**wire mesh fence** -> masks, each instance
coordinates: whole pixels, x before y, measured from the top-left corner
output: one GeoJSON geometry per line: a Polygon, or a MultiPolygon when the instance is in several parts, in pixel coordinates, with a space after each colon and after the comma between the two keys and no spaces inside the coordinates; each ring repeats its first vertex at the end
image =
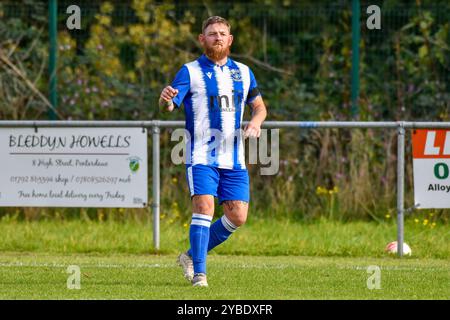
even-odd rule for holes
{"type": "MultiPolygon", "coordinates": [[[[253,2],[243,3],[164,1],[76,1],[81,10],[81,30],[68,30],[66,24],[68,16],[67,7],[75,2],[58,0],[58,76],[58,100],[62,117],[80,119],[87,115],[93,118],[154,117],[156,112],[150,106],[155,103],[161,87],[169,83],[182,64],[197,57],[202,52],[196,40],[203,20],[210,15],[222,15],[230,20],[235,38],[232,50],[232,57],[249,65],[254,70],[265,98],[278,119],[295,116],[308,120],[320,115],[322,119],[348,120],[350,116],[351,33],[351,1],[321,2],[253,2]],[[82,88],[75,86],[80,82],[92,85],[86,90],[97,95],[89,100],[94,110],[87,110],[81,106],[85,101],[75,94],[82,88]],[[113,105],[116,112],[99,111],[113,105]],[[131,100],[134,108],[128,107],[131,100]]],[[[447,1],[407,3],[400,1],[361,1],[360,116],[362,120],[391,120],[398,119],[447,120],[449,105],[449,33],[450,9],[447,1]],[[368,18],[367,7],[374,4],[381,8],[381,29],[368,29],[366,23],[368,18]]],[[[0,1],[1,18],[0,42],[5,51],[11,53],[16,44],[26,50],[29,42],[40,41],[44,64],[48,45],[48,1],[0,1]]],[[[37,88],[46,93],[45,65],[37,88]]],[[[26,70],[31,76],[39,70],[26,70]]]]}

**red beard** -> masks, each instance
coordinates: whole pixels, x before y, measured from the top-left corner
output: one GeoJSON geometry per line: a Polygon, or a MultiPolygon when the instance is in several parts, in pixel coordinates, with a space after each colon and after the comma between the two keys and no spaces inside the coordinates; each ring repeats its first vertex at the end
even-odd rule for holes
{"type": "Polygon", "coordinates": [[[216,61],[222,60],[230,54],[230,48],[228,45],[227,47],[221,46],[223,47],[218,46],[214,46],[208,47],[210,46],[205,46],[204,49],[206,56],[208,56],[211,60],[216,61]]]}

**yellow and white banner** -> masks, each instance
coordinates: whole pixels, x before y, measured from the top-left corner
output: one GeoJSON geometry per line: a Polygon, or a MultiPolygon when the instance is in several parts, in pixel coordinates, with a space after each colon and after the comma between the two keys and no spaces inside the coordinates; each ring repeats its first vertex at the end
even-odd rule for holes
{"type": "Polygon", "coordinates": [[[76,207],[142,207],[147,205],[147,131],[140,128],[40,128],[36,131],[32,128],[0,128],[0,206],[76,207]]]}
{"type": "Polygon", "coordinates": [[[450,130],[444,130],[424,129],[422,130],[414,130],[412,139],[413,145],[413,162],[414,184],[414,192],[415,204],[419,209],[424,208],[450,208],[450,130]]]}

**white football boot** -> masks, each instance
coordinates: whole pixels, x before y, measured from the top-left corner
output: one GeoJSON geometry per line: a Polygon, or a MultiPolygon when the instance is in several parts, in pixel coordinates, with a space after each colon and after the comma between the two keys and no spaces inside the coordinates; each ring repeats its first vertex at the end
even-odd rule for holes
{"type": "Polygon", "coordinates": [[[194,271],[192,258],[186,253],[188,252],[182,252],[178,257],[177,261],[179,266],[181,266],[183,270],[183,274],[186,279],[191,282],[193,280],[194,276],[194,271]]]}
{"type": "Polygon", "coordinates": [[[192,283],[193,287],[208,287],[207,279],[206,274],[202,273],[198,273],[197,275],[196,273],[192,280],[192,283]]]}

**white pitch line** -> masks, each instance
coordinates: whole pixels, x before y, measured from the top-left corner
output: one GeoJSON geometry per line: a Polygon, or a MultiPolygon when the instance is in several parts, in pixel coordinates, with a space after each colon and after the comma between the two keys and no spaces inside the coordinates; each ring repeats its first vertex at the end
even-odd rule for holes
{"type": "MultiPolygon", "coordinates": [[[[405,271],[422,271],[427,270],[433,271],[435,270],[440,271],[444,271],[444,270],[448,271],[449,269],[445,267],[413,267],[393,266],[379,266],[381,271],[382,270],[386,270],[405,271]]],[[[370,266],[369,264],[365,266],[340,266],[337,268],[341,269],[360,270],[368,270],[366,269],[370,266]]],[[[375,264],[370,264],[373,265],[377,265],[375,264]]]]}
{"type": "MultiPolygon", "coordinates": [[[[77,265],[84,268],[102,268],[109,269],[128,268],[135,269],[142,268],[146,269],[163,268],[180,268],[177,264],[173,263],[157,264],[102,264],[104,263],[96,264],[88,264],[76,262],[66,263],[50,263],[28,262],[0,262],[0,268],[32,267],[65,268],[71,265],[77,265]]],[[[225,266],[228,268],[257,269],[278,269],[297,268],[299,269],[310,268],[310,266],[302,266],[283,264],[272,265],[260,264],[233,264],[225,266]]],[[[406,271],[448,271],[449,269],[445,267],[425,267],[379,266],[381,270],[406,271]]],[[[360,266],[336,266],[337,269],[346,270],[367,270],[369,265],[365,266],[358,265],[360,266]]]]}
{"type": "MultiPolygon", "coordinates": [[[[0,267],[10,268],[19,267],[39,267],[62,268],[66,268],[70,265],[77,265],[84,268],[105,268],[109,269],[118,268],[178,268],[180,267],[174,263],[172,264],[107,264],[89,264],[73,262],[69,263],[49,263],[27,262],[9,262],[5,263],[0,262],[0,267]]],[[[258,269],[278,269],[295,268],[295,266],[284,264],[273,265],[259,264],[251,265],[253,264],[234,264],[230,265],[227,265],[227,268],[258,269]]]]}
{"type": "Polygon", "coordinates": [[[112,268],[110,269],[117,268],[173,268],[178,267],[174,264],[91,264],[77,263],[77,262],[61,264],[62,263],[35,263],[37,262],[31,263],[18,262],[10,263],[0,263],[0,267],[42,267],[61,268],[65,268],[71,265],[78,265],[84,268],[112,268]]]}

